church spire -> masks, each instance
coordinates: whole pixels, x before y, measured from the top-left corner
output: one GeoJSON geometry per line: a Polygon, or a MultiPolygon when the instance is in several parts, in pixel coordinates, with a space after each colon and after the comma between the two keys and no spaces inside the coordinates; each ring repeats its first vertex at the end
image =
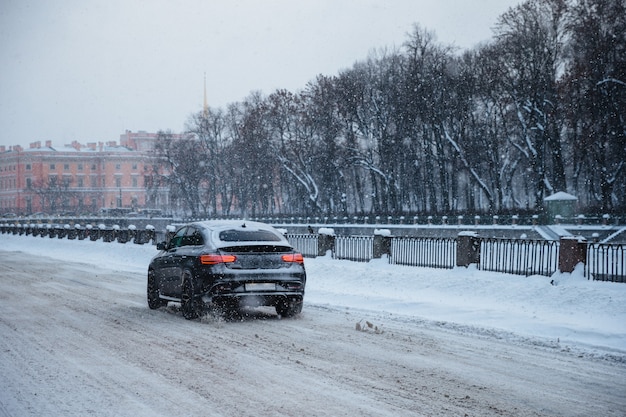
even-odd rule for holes
{"type": "Polygon", "coordinates": [[[204,74],[204,99],[203,110],[203,114],[206,118],[208,115],[208,106],[207,102],[206,83],[206,71],[204,74]]]}

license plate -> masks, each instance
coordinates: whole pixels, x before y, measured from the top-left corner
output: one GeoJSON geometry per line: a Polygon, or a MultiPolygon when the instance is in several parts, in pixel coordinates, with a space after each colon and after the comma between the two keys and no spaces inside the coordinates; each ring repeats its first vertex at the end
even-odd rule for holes
{"type": "Polygon", "coordinates": [[[273,291],[277,288],[276,287],[274,283],[249,283],[245,284],[246,291],[273,291]]]}

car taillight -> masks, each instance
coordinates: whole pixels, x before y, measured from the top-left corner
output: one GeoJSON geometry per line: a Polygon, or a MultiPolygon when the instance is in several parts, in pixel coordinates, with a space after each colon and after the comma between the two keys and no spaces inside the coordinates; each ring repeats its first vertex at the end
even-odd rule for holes
{"type": "Polygon", "coordinates": [[[294,253],[290,254],[286,254],[282,255],[282,259],[284,262],[293,263],[298,263],[302,264],[304,263],[304,259],[302,254],[300,253],[294,253]]]}
{"type": "Polygon", "coordinates": [[[232,255],[210,254],[206,254],[204,255],[200,255],[199,259],[200,259],[201,264],[206,265],[214,265],[222,263],[232,263],[236,261],[236,256],[232,255]]]}

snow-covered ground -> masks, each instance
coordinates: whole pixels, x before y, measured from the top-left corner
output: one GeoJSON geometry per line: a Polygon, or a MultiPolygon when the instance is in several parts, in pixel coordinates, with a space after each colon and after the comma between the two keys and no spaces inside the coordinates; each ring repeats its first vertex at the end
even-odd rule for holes
{"type": "Polygon", "coordinates": [[[301,317],[281,320],[262,310],[253,318],[229,324],[209,317],[186,322],[174,306],[154,311],[147,308],[145,291],[147,263],[156,252],[155,246],[0,235],[0,381],[0,417],[56,415],[73,416],[288,416],[519,416],[626,415],[626,284],[586,281],[581,273],[524,277],[462,268],[443,270],[390,265],[383,259],[364,264],[327,258],[305,259],[308,277],[304,308],[301,317]]]}
{"type": "MultiPolygon", "coordinates": [[[[362,263],[322,258],[306,258],[307,280],[305,304],[350,308],[482,328],[502,330],[524,337],[537,337],[586,349],[615,350],[626,354],[626,284],[590,281],[583,277],[582,266],[573,273],[556,274],[552,277],[534,276],[529,277],[481,271],[474,267],[449,270],[390,265],[385,259],[362,263]]],[[[26,236],[0,235],[0,250],[24,252],[58,259],[93,264],[95,268],[104,267],[145,273],[149,261],[157,252],[154,246],[57,239],[26,236]]]]}

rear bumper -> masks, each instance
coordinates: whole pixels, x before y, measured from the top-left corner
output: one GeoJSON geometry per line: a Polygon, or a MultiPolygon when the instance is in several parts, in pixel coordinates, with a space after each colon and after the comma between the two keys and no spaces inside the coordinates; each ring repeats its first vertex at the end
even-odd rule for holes
{"type": "Polygon", "coordinates": [[[304,292],[246,292],[244,293],[234,293],[215,295],[206,295],[202,297],[202,301],[207,305],[220,306],[226,306],[231,308],[244,307],[274,306],[280,303],[284,304],[299,303],[303,302],[304,292]]]}

